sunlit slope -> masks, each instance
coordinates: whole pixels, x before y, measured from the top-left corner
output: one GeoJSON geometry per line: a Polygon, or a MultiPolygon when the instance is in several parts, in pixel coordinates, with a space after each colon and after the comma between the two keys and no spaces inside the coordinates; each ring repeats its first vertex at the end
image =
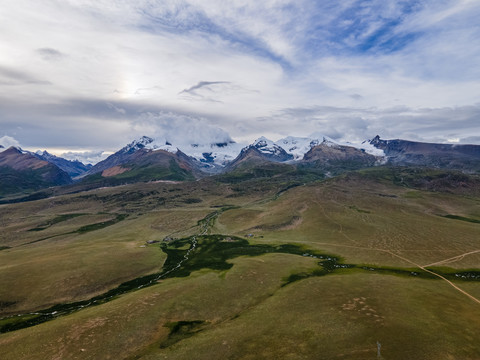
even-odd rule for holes
{"type": "MultiPolygon", "coordinates": [[[[223,213],[216,224],[216,231],[223,233],[231,233],[244,236],[250,235],[253,242],[270,242],[303,244],[319,249],[324,249],[343,256],[347,262],[382,265],[403,266],[410,265],[406,261],[394,255],[400,255],[420,264],[429,264],[465,253],[480,250],[479,238],[480,232],[480,198],[442,192],[422,191],[394,185],[390,182],[373,180],[363,176],[349,176],[293,188],[271,201],[255,203],[223,213]]],[[[480,260],[480,251],[448,263],[448,266],[459,268],[478,267],[480,260]]]]}
{"type": "Polygon", "coordinates": [[[439,174],[420,174],[404,169],[392,177],[388,170],[351,174],[321,182],[302,182],[297,178],[260,178],[232,184],[210,180],[188,183],[155,183],[103,189],[27,203],[0,207],[4,230],[1,245],[10,247],[0,252],[0,298],[4,315],[92,297],[113,288],[122,282],[161,271],[163,266],[171,267],[194,247],[175,272],[146,288],[132,289],[98,306],[92,306],[38,325],[0,334],[0,349],[4,359],[404,359],[477,359],[480,351],[476,338],[480,330],[480,200],[474,191],[463,191],[476,182],[461,180],[466,188],[438,186],[439,174]],[[437,191],[429,191],[432,180],[437,191]],[[163,242],[166,236],[174,241],[163,242]]]}
{"type": "Polygon", "coordinates": [[[152,183],[96,190],[37,201],[0,206],[0,219],[2,230],[0,234],[0,315],[36,310],[60,303],[88,299],[118,285],[123,282],[161,270],[166,256],[159,248],[150,246],[147,242],[160,242],[166,237],[180,237],[193,234],[197,221],[212,211],[210,202],[218,199],[217,191],[223,195],[223,190],[209,185],[162,183],[152,183]]]}

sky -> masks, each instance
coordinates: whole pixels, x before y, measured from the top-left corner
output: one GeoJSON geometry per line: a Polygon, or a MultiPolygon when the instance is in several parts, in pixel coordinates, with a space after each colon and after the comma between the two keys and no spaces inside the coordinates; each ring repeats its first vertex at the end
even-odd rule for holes
{"type": "Polygon", "coordinates": [[[358,142],[378,135],[385,139],[399,138],[417,141],[480,144],[480,0],[242,0],[3,0],[0,12],[0,139],[29,150],[46,149],[56,154],[93,162],[141,136],[163,136],[168,133],[187,138],[210,137],[216,141],[233,139],[238,142],[251,142],[262,135],[274,140],[287,136],[307,136],[312,133],[322,133],[336,140],[358,142]]]}

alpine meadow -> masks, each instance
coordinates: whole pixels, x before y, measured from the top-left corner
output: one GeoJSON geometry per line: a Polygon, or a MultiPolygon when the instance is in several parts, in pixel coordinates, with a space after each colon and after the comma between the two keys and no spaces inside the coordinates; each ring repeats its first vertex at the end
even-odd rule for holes
{"type": "Polygon", "coordinates": [[[158,360],[162,359],[317,360],[480,360],[480,73],[477,66],[480,60],[480,4],[474,0],[415,0],[283,1],[104,0],[48,1],[6,0],[0,15],[0,359],[4,360],[158,360]]]}

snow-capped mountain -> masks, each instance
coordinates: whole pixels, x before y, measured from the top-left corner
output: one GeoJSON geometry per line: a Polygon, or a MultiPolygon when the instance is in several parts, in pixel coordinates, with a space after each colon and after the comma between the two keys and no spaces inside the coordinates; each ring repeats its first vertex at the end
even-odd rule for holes
{"type": "Polygon", "coordinates": [[[327,146],[350,146],[364,151],[369,154],[381,157],[385,156],[382,150],[377,148],[368,142],[365,142],[361,144],[357,144],[346,142],[339,142],[334,140],[327,136],[318,133],[314,133],[308,137],[298,137],[290,136],[277,140],[274,144],[284,149],[288,154],[292,155],[294,160],[298,161],[303,159],[306,153],[316,146],[323,144],[327,146]]]}
{"type": "Polygon", "coordinates": [[[223,167],[235,158],[241,150],[243,146],[235,142],[231,141],[231,142],[216,143],[196,144],[190,144],[186,146],[181,149],[184,153],[190,156],[203,163],[212,165],[217,166],[223,167]]]}
{"type": "Polygon", "coordinates": [[[378,156],[383,156],[383,151],[377,148],[368,142],[359,145],[351,144],[343,144],[335,141],[327,136],[317,133],[307,137],[299,137],[289,136],[277,141],[273,141],[263,136],[257,139],[249,145],[237,143],[230,139],[223,142],[213,142],[206,140],[202,142],[190,143],[186,139],[176,138],[176,143],[168,140],[162,137],[155,139],[151,137],[145,136],[133,141],[117,152],[115,157],[110,159],[108,163],[115,159],[115,164],[108,164],[113,166],[123,162],[123,157],[132,154],[141,149],[148,151],[157,151],[161,150],[175,154],[179,151],[196,161],[197,165],[200,169],[209,173],[223,171],[226,166],[246,153],[248,149],[254,149],[258,151],[261,156],[270,161],[278,162],[297,161],[301,161],[308,152],[313,148],[320,145],[333,147],[338,146],[347,146],[354,147],[373,155],[378,156]]]}
{"type": "Polygon", "coordinates": [[[424,143],[402,140],[381,140],[379,136],[359,144],[337,141],[318,133],[305,137],[288,136],[277,141],[273,141],[262,136],[248,145],[234,142],[225,132],[210,132],[182,137],[179,133],[156,137],[143,136],[133,141],[92,167],[83,164],[79,161],[71,161],[52,155],[46,151],[33,152],[22,150],[17,142],[5,137],[0,138],[0,161],[5,174],[15,174],[14,180],[10,181],[8,177],[4,176],[2,186],[9,193],[70,182],[72,177],[85,183],[103,186],[143,181],[161,180],[176,181],[199,179],[213,174],[234,172],[242,172],[247,175],[267,177],[282,173],[291,173],[298,170],[330,176],[357,169],[388,164],[407,166],[423,166],[446,169],[455,169],[468,172],[480,172],[480,146],[424,143]],[[26,183],[25,170],[35,169],[33,184],[26,183]]]}
{"type": "Polygon", "coordinates": [[[256,140],[252,144],[248,146],[256,149],[266,157],[274,161],[279,161],[281,162],[291,160],[293,159],[293,155],[289,154],[283,147],[272,141],[262,136],[256,140]]]}
{"type": "Polygon", "coordinates": [[[280,139],[275,143],[285,149],[285,151],[293,156],[294,160],[302,160],[305,154],[312,148],[319,145],[323,142],[326,142],[334,144],[334,141],[328,137],[321,135],[305,137],[298,137],[290,136],[280,139]]]}
{"type": "Polygon", "coordinates": [[[178,141],[174,143],[164,139],[155,139],[145,136],[144,136],[139,139],[134,141],[121,149],[121,152],[125,154],[134,152],[140,149],[153,150],[164,150],[174,154],[180,151],[205,165],[207,167],[223,167],[237,156],[245,145],[234,142],[232,139],[222,142],[212,142],[206,141],[203,143],[199,142],[193,143],[189,143],[185,141],[178,141]]]}
{"type": "Polygon", "coordinates": [[[128,144],[117,152],[117,154],[131,154],[138,150],[148,147],[151,148],[154,141],[155,140],[147,136],[142,136],[142,137],[136,140],[135,140],[128,144]]]}

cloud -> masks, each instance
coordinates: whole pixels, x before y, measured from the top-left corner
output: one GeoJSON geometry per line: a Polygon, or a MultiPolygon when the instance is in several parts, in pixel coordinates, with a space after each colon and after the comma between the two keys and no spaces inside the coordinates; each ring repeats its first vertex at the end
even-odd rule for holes
{"type": "Polygon", "coordinates": [[[480,136],[469,136],[459,139],[459,142],[465,144],[480,144],[480,136]]]}
{"type": "Polygon", "coordinates": [[[177,146],[196,144],[224,143],[233,141],[227,131],[217,126],[209,124],[207,119],[170,112],[161,112],[157,113],[147,113],[140,116],[132,125],[132,133],[136,133],[138,137],[144,135],[153,136],[159,143],[161,138],[165,141],[177,146]]]}
{"type": "Polygon", "coordinates": [[[420,140],[434,140],[475,138],[479,129],[472,127],[468,108],[476,109],[480,93],[480,23],[480,5],[479,1],[357,0],[334,1],[286,0],[227,2],[221,0],[109,1],[41,2],[30,0],[6,0],[1,7],[8,16],[2,18],[0,41],[0,126],[5,133],[12,134],[25,146],[102,150],[114,150],[130,141],[135,130],[149,114],[170,114],[172,120],[183,124],[182,116],[202,119],[203,124],[224,129],[236,139],[252,140],[260,136],[304,135],[322,129],[338,138],[370,136],[376,132],[387,137],[415,137],[420,140]]]}
{"type": "Polygon", "coordinates": [[[15,138],[5,135],[1,137],[0,138],[0,151],[5,150],[12,146],[16,147],[20,147],[20,144],[15,138]]]}
{"type": "Polygon", "coordinates": [[[200,81],[200,82],[193,86],[187,89],[182,90],[179,94],[186,93],[188,93],[194,95],[198,95],[196,91],[197,90],[203,88],[213,92],[212,85],[224,84],[228,84],[231,82],[223,81],[214,81],[210,82],[206,81],[200,81]]]}
{"type": "Polygon", "coordinates": [[[158,92],[162,90],[162,87],[158,86],[151,86],[153,87],[145,88],[139,88],[135,90],[134,94],[137,95],[144,95],[153,93],[158,92]]]}
{"type": "Polygon", "coordinates": [[[234,98],[245,96],[249,96],[260,93],[256,90],[251,90],[229,81],[215,81],[211,82],[201,81],[194,85],[179,92],[180,98],[184,100],[209,101],[210,102],[222,103],[230,101],[234,98]]]}
{"type": "Polygon", "coordinates": [[[120,114],[124,115],[126,114],[126,110],[120,107],[118,107],[111,103],[106,103],[106,106],[110,109],[111,109],[120,114]]]}
{"type": "Polygon", "coordinates": [[[352,99],[357,100],[362,100],[363,98],[364,97],[359,94],[352,94],[350,95],[349,95],[352,99]]]}
{"type": "Polygon", "coordinates": [[[282,132],[277,133],[279,137],[293,133],[301,126],[303,133],[312,132],[319,132],[338,140],[357,142],[372,138],[377,134],[386,139],[400,138],[418,141],[425,141],[446,143],[458,138],[460,143],[479,143],[480,136],[470,136],[478,132],[478,120],[480,116],[480,104],[472,106],[433,108],[411,108],[403,106],[390,108],[371,108],[327,107],[297,108],[287,108],[275,113],[271,117],[263,119],[267,126],[273,126],[274,122],[289,123],[289,127],[282,132]]]}
{"type": "Polygon", "coordinates": [[[0,66],[0,86],[4,86],[29,84],[40,85],[51,85],[51,82],[43,80],[40,80],[34,76],[26,72],[12,68],[4,67],[0,66]]]}
{"type": "Polygon", "coordinates": [[[60,156],[68,160],[74,161],[77,160],[85,164],[95,164],[103,160],[111,154],[103,151],[71,151],[69,152],[63,152],[60,156]]]}
{"type": "Polygon", "coordinates": [[[36,49],[36,53],[44,60],[49,61],[56,61],[62,59],[65,55],[61,52],[58,50],[51,48],[38,48],[40,49],[36,49]]]}

